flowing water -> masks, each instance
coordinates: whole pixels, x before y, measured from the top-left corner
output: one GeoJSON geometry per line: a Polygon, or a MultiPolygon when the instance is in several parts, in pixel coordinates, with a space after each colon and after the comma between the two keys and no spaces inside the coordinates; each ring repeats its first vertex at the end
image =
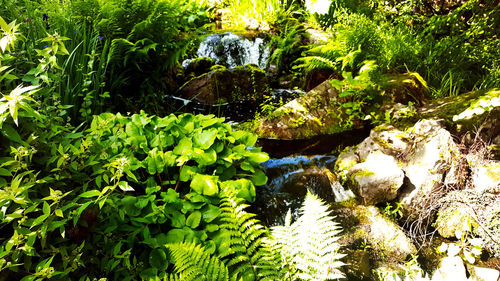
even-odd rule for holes
{"type": "Polygon", "coordinates": [[[332,155],[310,156],[305,156],[302,155],[269,160],[262,164],[269,179],[267,184],[261,187],[257,187],[257,199],[252,205],[250,211],[258,215],[258,218],[265,224],[269,226],[284,223],[282,221],[289,209],[292,211],[293,218],[297,218],[299,209],[308,190],[327,201],[342,201],[347,200],[353,197],[353,193],[349,190],[344,189],[337,180],[333,173],[336,157],[332,155]]]}
{"type": "MultiPolygon", "coordinates": [[[[270,52],[263,38],[256,38],[253,41],[237,35],[233,33],[227,32],[227,33],[208,35],[200,45],[196,55],[199,57],[208,57],[215,60],[216,63],[224,65],[228,67],[232,67],[244,65],[251,63],[257,64],[260,68],[265,69],[270,52]]],[[[186,68],[190,61],[188,60],[183,62],[183,66],[186,68]]]]}
{"type": "MultiPolygon", "coordinates": [[[[169,95],[165,97],[166,103],[170,105],[173,111],[182,112],[188,112],[196,114],[213,114],[217,116],[225,116],[226,121],[239,122],[245,121],[251,119],[253,119],[265,100],[261,99],[261,100],[237,102],[219,104],[215,105],[205,104],[189,100],[179,97],[169,95]]],[[[300,90],[280,89],[272,89],[270,95],[266,101],[268,103],[279,104],[283,104],[299,96],[304,94],[304,92],[300,90]]]]}
{"type": "MultiPolygon", "coordinates": [[[[291,208],[294,218],[298,216],[298,211],[308,190],[322,198],[328,201],[340,201],[347,200],[353,196],[352,192],[343,188],[333,174],[336,157],[332,155],[310,156],[300,155],[271,159],[264,163],[263,166],[269,179],[265,186],[257,188],[257,198],[255,203],[251,205],[249,211],[255,213],[263,223],[269,226],[281,223],[287,211],[291,208]]],[[[197,57],[209,57],[219,64],[231,67],[253,63],[265,70],[269,53],[269,49],[262,38],[257,38],[252,41],[232,33],[208,35],[197,50],[197,57]]],[[[226,120],[236,122],[248,120],[254,117],[263,103],[279,106],[305,93],[301,90],[274,89],[266,100],[252,102],[230,103],[215,105],[202,104],[177,97],[170,97],[170,103],[179,110],[196,113],[213,114],[226,117],[226,120]]],[[[183,66],[187,67],[190,61],[183,61],[183,66]]]]}

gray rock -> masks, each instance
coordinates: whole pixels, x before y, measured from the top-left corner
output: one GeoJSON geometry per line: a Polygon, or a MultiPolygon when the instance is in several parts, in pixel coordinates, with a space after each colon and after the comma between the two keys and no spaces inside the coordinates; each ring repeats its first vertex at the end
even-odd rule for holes
{"type": "Polygon", "coordinates": [[[178,90],[177,95],[181,97],[205,104],[220,104],[228,102],[247,101],[254,101],[257,99],[262,99],[268,91],[267,80],[265,72],[253,64],[243,65],[227,69],[222,66],[216,66],[212,67],[211,71],[194,78],[187,82],[178,90]]]}
{"type": "Polygon", "coordinates": [[[408,134],[397,129],[392,126],[388,125],[382,125],[377,127],[370,132],[370,136],[358,145],[356,152],[360,159],[366,159],[372,152],[379,151],[390,156],[397,157],[401,155],[407,151],[410,145],[411,140],[408,134]]]}
{"type": "Polygon", "coordinates": [[[427,202],[432,193],[443,184],[443,174],[449,170],[453,161],[457,160],[460,154],[457,146],[454,142],[450,133],[446,130],[436,120],[421,120],[411,129],[410,138],[413,140],[409,149],[404,157],[403,168],[406,176],[409,180],[409,184],[403,189],[399,199],[404,211],[405,215],[410,218],[415,218],[421,209],[426,207],[427,202]]]}
{"type": "MultiPolygon", "coordinates": [[[[256,131],[260,137],[268,138],[287,139],[305,139],[320,135],[332,134],[348,130],[341,123],[342,109],[332,106],[332,102],[338,101],[338,92],[332,85],[329,80],[327,80],[302,96],[287,103],[273,112],[266,118],[261,121],[256,131]]],[[[360,122],[357,127],[362,127],[360,122]]]]}
{"type": "Polygon", "coordinates": [[[443,176],[450,168],[453,162],[457,162],[460,154],[458,148],[449,132],[436,120],[423,120],[418,122],[406,132],[401,131],[391,126],[384,125],[374,128],[368,137],[351,152],[341,154],[336,166],[340,175],[347,175],[353,184],[349,186],[362,196],[364,201],[369,204],[389,201],[397,197],[402,205],[404,214],[410,218],[415,218],[420,210],[426,207],[426,199],[443,184],[443,176]],[[363,171],[371,171],[372,175],[368,176],[363,171]],[[373,186],[380,187],[374,190],[373,186]],[[357,173],[364,176],[356,176],[357,173]]]}
{"type": "Polygon", "coordinates": [[[417,254],[417,249],[409,238],[405,234],[401,227],[380,213],[379,209],[373,206],[367,206],[356,204],[350,204],[347,202],[334,204],[332,214],[336,216],[344,231],[343,236],[338,240],[347,255],[347,262],[352,265],[347,268],[347,275],[353,278],[369,278],[370,269],[389,266],[396,269],[399,265],[403,266],[409,256],[417,254]]]}
{"type": "Polygon", "coordinates": [[[434,273],[431,280],[454,281],[464,281],[468,280],[466,273],[466,269],[462,260],[459,256],[447,256],[441,260],[440,266],[434,273]]]}
{"type": "Polygon", "coordinates": [[[355,165],[349,169],[348,176],[353,184],[354,190],[360,197],[362,197],[365,204],[375,204],[392,200],[396,198],[399,188],[402,186],[404,178],[404,174],[394,157],[386,155],[379,151],[375,151],[368,155],[367,159],[363,162],[355,165]]]}
{"type": "Polygon", "coordinates": [[[478,165],[474,165],[474,163],[471,163],[473,168],[472,171],[472,182],[476,190],[480,192],[485,192],[497,194],[500,193],[500,161],[486,161],[486,163],[482,163],[478,165]]]}
{"type": "Polygon", "coordinates": [[[498,281],[499,279],[500,273],[498,270],[490,268],[479,267],[475,266],[474,266],[467,267],[471,277],[471,279],[479,281],[498,281]]]}

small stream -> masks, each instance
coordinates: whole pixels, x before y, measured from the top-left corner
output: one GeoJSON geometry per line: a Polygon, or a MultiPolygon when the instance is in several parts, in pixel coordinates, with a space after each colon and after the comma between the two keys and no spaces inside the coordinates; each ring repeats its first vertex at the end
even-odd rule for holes
{"type": "Polygon", "coordinates": [[[354,194],[349,190],[345,190],[340,184],[333,173],[336,157],[332,155],[327,155],[309,156],[300,155],[275,159],[271,159],[262,164],[268,177],[268,182],[265,186],[257,187],[257,199],[251,206],[249,210],[257,215],[258,217],[265,225],[270,226],[283,223],[284,218],[289,209],[291,209],[293,219],[297,218],[299,209],[308,190],[323,199],[331,202],[336,201],[342,201],[350,199],[354,194]]]}
{"type": "MultiPolygon", "coordinates": [[[[255,202],[250,206],[249,211],[255,213],[265,225],[270,226],[282,223],[282,219],[290,208],[293,212],[293,216],[297,217],[302,202],[308,190],[329,202],[347,200],[353,196],[352,192],[343,188],[339,183],[333,173],[336,157],[330,153],[340,147],[352,144],[366,136],[366,131],[353,131],[352,137],[328,136],[322,136],[307,140],[285,141],[269,139],[261,139],[258,144],[273,158],[262,164],[269,179],[265,186],[257,187],[257,197],[255,202]]],[[[270,50],[263,39],[258,37],[251,40],[232,33],[222,33],[207,36],[200,45],[197,53],[197,57],[209,57],[219,64],[232,67],[253,63],[266,70],[270,50]]],[[[227,121],[235,123],[253,119],[260,109],[264,100],[249,101],[214,105],[203,104],[178,97],[170,96],[167,102],[179,111],[206,114],[212,114],[225,117],[227,121]]],[[[272,89],[270,95],[265,102],[269,104],[284,104],[304,94],[302,90],[282,89],[272,89]]],[[[185,60],[182,65],[186,68],[192,60],[185,60]]]]}
{"type": "MultiPolygon", "coordinates": [[[[196,55],[199,57],[208,57],[214,60],[217,64],[221,64],[229,67],[233,67],[253,63],[265,70],[270,51],[263,38],[256,37],[253,41],[229,32],[225,33],[209,35],[205,39],[200,45],[196,55]]],[[[182,66],[186,66],[190,61],[184,61],[182,66]]]]}
{"type": "Polygon", "coordinates": [[[259,99],[252,101],[233,102],[214,105],[205,104],[179,97],[169,95],[165,97],[166,102],[176,111],[184,112],[188,112],[196,114],[213,114],[219,117],[225,117],[226,121],[237,122],[245,121],[254,118],[255,114],[259,112],[263,102],[273,103],[275,104],[288,102],[304,94],[304,91],[293,89],[273,89],[267,100],[259,99]]]}

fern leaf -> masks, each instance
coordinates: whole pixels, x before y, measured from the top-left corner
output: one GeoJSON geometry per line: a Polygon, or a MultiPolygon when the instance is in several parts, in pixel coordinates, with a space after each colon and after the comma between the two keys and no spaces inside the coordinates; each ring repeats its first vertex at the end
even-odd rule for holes
{"type": "Polygon", "coordinates": [[[194,243],[179,243],[167,245],[170,250],[172,259],[174,263],[176,273],[181,278],[178,280],[188,281],[192,280],[201,281],[205,280],[208,281],[228,281],[229,279],[228,269],[217,257],[213,256],[203,247],[194,243]]]}
{"type": "Polygon", "coordinates": [[[247,205],[243,204],[243,200],[230,195],[221,199],[221,219],[222,223],[221,228],[224,241],[220,248],[229,249],[219,255],[221,259],[226,261],[227,266],[231,270],[231,278],[247,280],[282,280],[280,273],[275,270],[280,267],[280,263],[276,264],[269,249],[263,242],[267,232],[265,228],[255,219],[255,215],[244,211],[247,205]]]}
{"type": "Polygon", "coordinates": [[[269,242],[275,251],[280,251],[282,260],[286,266],[293,270],[289,270],[291,279],[298,278],[305,280],[326,280],[343,278],[344,276],[339,269],[344,264],[339,260],[345,256],[339,252],[340,245],[337,242],[341,230],[339,225],[333,221],[329,214],[328,207],[318,198],[308,192],[300,212],[301,215],[296,222],[290,224],[290,214],[287,215],[287,225],[272,228],[273,239],[269,242]]]}

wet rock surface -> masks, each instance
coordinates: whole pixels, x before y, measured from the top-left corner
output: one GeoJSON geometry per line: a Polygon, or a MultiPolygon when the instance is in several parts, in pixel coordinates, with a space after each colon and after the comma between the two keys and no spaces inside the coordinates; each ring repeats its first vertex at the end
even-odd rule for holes
{"type": "MultiPolygon", "coordinates": [[[[347,183],[351,183],[353,190],[358,190],[358,195],[362,196],[365,202],[381,202],[388,201],[397,195],[407,218],[414,218],[418,214],[420,209],[425,208],[425,200],[443,184],[443,174],[449,170],[453,161],[457,159],[459,151],[449,132],[444,129],[440,123],[434,120],[422,120],[407,132],[400,131],[391,126],[380,126],[372,130],[369,137],[346,156],[340,155],[338,159],[348,159],[348,161],[342,161],[337,165],[338,171],[341,175],[347,175],[347,183]],[[363,171],[358,165],[372,159],[377,154],[385,154],[387,159],[392,156],[391,165],[387,164],[385,174],[397,175],[398,180],[391,183],[385,200],[382,190],[378,191],[375,187],[382,180],[375,175],[371,178],[363,177],[355,177],[356,173],[363,171]],[[364,179],[362,183],[365,189],[360,190],[356,185],[360,178],[364,179]],[[404,173],[405,182],[401,180],[401,169],[404,173]]],[[[369,172],[369,168],[365,168],[364,172],[369,172]]],[[[370,165],[365,163],[361,168],[370,165]]],[[[380,169],[378,166],[371,169],[380,169]]]]}
{"type": "Polygon", "coordinates": [[[315,156],[310,157],[304,156],[287,157],[279,159],[271,159],[264,163],[263,166],[268,177],[268,182],[265,186],[257,188],[257,198],[250,208],[252,212],[258,214],[259,219],[268,226],[272,225],[281,224],[288,210],[292,210],[292,214],[297,218],[297,213],[308,190],[323,199],[331,202],[347,200],[353,196],[352,192],[344,189],[338,182],[336,176],[332,173],[336,157],[331,155],[315,156]]]}
{"type": "Polygon", "coordinates": [[[256,131],[260,137],[267,138],[288,139],[305,139],[320,135],[324,135],[338,133],[346,130],[341,126],[339,116],[342,112],[331,107],[331,102],[338,100],[338,92],[329,81],[325,81],[318,86],[301,97],[293,100],[278,109],[261,121],[256,131]]]}
{"type": "Polygon", "coordinates": [[[183,98],[206,104],[217,104],[240,101],[255,101],[259,99],[263,99],[269,90],[267,85],[268,83],[265,73],[255,65],[249,64],[250,65],[240,66],[228,69],[224,67],[213,67],[211,71],[194,78],[179,88],[176,95],[183,98]]]}

